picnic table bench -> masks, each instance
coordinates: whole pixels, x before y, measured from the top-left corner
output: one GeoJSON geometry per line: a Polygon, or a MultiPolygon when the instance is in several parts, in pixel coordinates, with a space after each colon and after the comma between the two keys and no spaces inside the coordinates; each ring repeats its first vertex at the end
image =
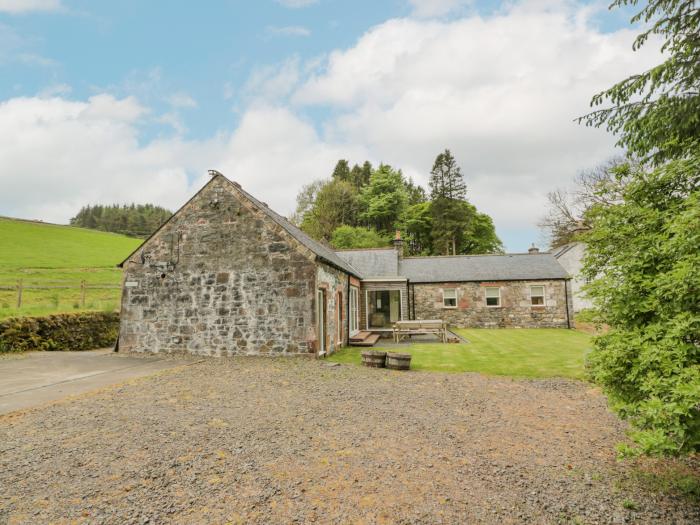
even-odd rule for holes
{"type": "Polygon", "coordinates": [[[398,343],[405,337],[409,337],[413,335],[435,334],[440,338],[442,342],[447,342],[447,324],[442,320],[402,320],[394,323],[393,330],[393,335],[394,341],[398,343]]]}

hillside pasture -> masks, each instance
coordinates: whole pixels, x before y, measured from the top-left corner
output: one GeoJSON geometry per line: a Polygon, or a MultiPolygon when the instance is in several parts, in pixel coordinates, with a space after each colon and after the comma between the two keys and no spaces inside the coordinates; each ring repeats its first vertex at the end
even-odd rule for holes
{"type": "Polygon", "coordinates": [[[113,310],[119,305],[121,270],[115,266],[140,244],[141,240],[119,235],[80,228],[5,218],[0,218],[0,319],[14,316],[43,315],[53,313],[88,310],[113,310]],[[22,306],[18,308],[18,284],[22,282],[22,306]],[[83,292],[81,282],[85,283],[83,292]]]}

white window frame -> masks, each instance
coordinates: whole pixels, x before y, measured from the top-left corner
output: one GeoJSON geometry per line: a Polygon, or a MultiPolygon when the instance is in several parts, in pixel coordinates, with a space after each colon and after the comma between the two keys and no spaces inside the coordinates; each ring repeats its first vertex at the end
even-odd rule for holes
{"type": "Polygon", "coordinates": [[[496,286],[486,286],[488,287],[484,287],[485,293],[484,291],[484,296],[486,307],[491,308],[500,308],[501,306],[501,288],[496,286]],[[497,300],[498,300],[498,304],[494,305],[489,305],[488,303],[488,299],[491,298],[495,298],[493,297],[489,297],[488,294],[488,290],[491,290],[489,289],[494,289],[498,291],[497,300]]]}
{"type": "Polygon", "coordinates": [[[530,305],[533,307],[546,307],[546,289],[544,285],[530,285],[530,305]],[[542,304],[536,304],[532,301],[534,297],[542,297],[542,304]],[[541,288],[542,292],[541,295],[537,294],[538,295],[533,295],[533,288],[541,288]]]}
{"type": "Polygon", "coordinates": [[[457,288],[446,288],[442,290],[443,296],[443,308],[448,309],[457,309],[457,288]],[[445,301],[449,299],[454,300],[454,305],[447,305],[445,301]],[[446,292],[451,292],[455,295],[452,297],[447,297],[446,292]]]}
{"type": "Polygon", "coordinates": [[[350,287],[349,302],[350,304],[349,309],[350,331],[350,336],[354,335],[359,332],[359,317],[360,313],[359,300],[359,295],[360,293],[359,288],[351,285],[350,287]]]}

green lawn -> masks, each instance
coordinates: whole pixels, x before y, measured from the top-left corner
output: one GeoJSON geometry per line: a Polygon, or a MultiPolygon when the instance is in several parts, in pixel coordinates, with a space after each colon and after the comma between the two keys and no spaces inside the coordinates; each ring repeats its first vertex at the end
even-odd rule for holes
{"type": "MultiPolygon", "coordinates": [[[[79,285],[81,281],[96,285],[119,285],[122,271],[115,266],[140,244],[141,240],[119,235],[80,228],[0,218],[0,286],[15,286],[20,278],[25,285],[71,286],[75,288],[69,289],[35,290],[29,288],[23,292],[23,308],[16,309],[17,294],[16,290],[0,290],[0,319],[12,316],[33,315],[82,310],[79,285]]],[[[85,300],[85,310],[111,310],[118,306],[120,289],[88,289],[85,300]]]]}
{"type": "MultiPolygon", "coordinates": [[[[529,377],[567,377],[580,379],[584,377],[584,357],[591,347],[590,336],[584,333],[573,330],[559,329],[453,329],[470,342],[466,344],[417,343],[405,347],[383,348],[378,346],[374,349],[409,353],[412,354],[411,369],[448,372],[479,372],[484,374],[529,377]]],[[[362,348],[345,348],[327,358],[335,362],[360,364],[362,348]]]]}

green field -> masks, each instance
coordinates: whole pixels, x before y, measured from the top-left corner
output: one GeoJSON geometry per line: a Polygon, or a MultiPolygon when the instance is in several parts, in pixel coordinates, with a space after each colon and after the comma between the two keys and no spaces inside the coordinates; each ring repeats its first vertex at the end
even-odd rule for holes
{"type": "Polygon", "coordinates": [[[119,285],[122,271],[115,266],[140,244],[142,240],[114,234],[86,229],[28,221],[0,218],[0,288],[13,287],[11,290],[0,290],[0,318],[22,315],[43,315],[51,313],[86,310],[112,310],[118,306],[120,290],[116,288],[94,289],[89,286],[119,285]],[[21,280],[23,288],[21,308],[17,308],[17,284],[21,280]],[[80,286],[81,280],[86,282],[85,302],[83,307],[80,286]],[[33,289],[32,286],[64,286],[70,288],[33,289]]]}
{"type": "MultiPolygon", "coordinates": [[[[380,344],[373,349],[412,354],[411,369],[448,372],[478,372],[491,375],[503,375],[521,377],[567,377],[580,379],[584,377],[584,359],[591,346],[590,335],[578,331],[562,329],[452,329],[470,343],[449,344],[433,343],[415,343],[408,346],[381,348],[380,344]]],[[[362,348],[345,348],[330,356],[329,360],[337,362],[360,364],[362,348]]]]}

